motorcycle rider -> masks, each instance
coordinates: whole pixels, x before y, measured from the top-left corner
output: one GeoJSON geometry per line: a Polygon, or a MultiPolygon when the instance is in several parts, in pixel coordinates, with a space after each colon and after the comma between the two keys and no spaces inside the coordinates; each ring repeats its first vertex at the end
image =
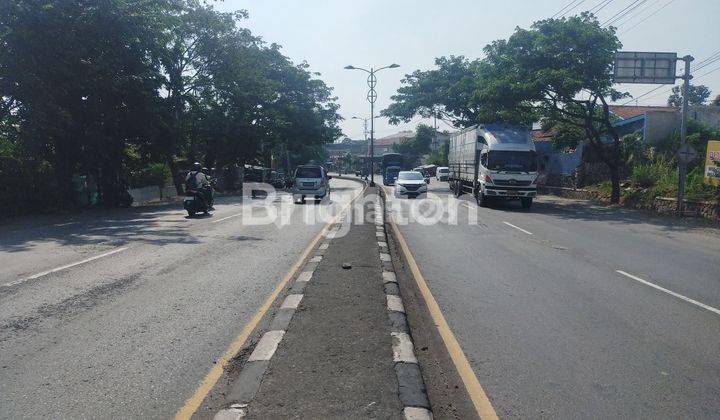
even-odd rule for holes
{"type": "Polygon", "coordinates": [[[201,164],[196,161],[193,165],[193,170],[188,173],[185,180],[186,187],[190,189],[196,189],[202,192],[204,200],[208,203],[208,208],[212,209],[213,200],[212,193],[212,187],[205,173],[203,173],[201,164]]]}

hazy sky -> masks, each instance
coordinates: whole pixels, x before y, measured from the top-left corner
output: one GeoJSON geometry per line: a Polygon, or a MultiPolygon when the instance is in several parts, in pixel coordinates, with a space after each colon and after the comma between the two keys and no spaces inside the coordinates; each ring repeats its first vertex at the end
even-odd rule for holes
{"type": "MultiPolygon", "coordinates": [[[[306,61],[334,91],[341,106],[340,113],[345,119],[341,125],[345,134],[355,139],[362,138],[362,121],[351,119],[352,116],[368,117],[366,73],[342,69],[349,64],[367,68],[399,63],[401,68],[384,70],[378,74],[376,111],[387,107],[404,74],[415,70],[432,68],[434,57],[449,55],[463,55],[469,58],[479,58],[484,46],[493,40],[509,37],[516,26],[529,27],[533,21],[552,16],[572,0],[506,0],[502,1],[464,0],[431,1],[421,0],[225,0],[216,6],[222,10],[247,9],[251,15],[244,25],[266,41],[282,44],[284,53],[296,62],[306,61]]],[[[598,14],[602,23],[636,1],[640,6],[615,24],[624,50],[666,51],[692,55],[697,63],[720,50],[720,0],[611,0],[598,14]]],[[[404,129],[413,129],[417,122],[392,126],[383,118],[376,120],[376,138],[404,129]]],[[[672,86],[666,86],[638,100],[639,104],[663,105],[672,86]]],[[[715,95],[720,94],[720,69],[694,81],[708,86],[715,95]]],[[[571,14],[603,4],[608,0],[575,0],[576,5],[571,14]]],[[[620,85],[636,97],[657,85],[620,85]]],[[[696,77],[720,67],[719,60],[695,72],[696,77]]],[[[439,129],[448,127],[438,122],[439,129]]]]}

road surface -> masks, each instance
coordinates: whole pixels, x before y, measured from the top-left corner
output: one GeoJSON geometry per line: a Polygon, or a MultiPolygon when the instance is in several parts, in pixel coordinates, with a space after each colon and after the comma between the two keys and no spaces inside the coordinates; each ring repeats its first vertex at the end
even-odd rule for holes
{"type": "MultiPolygon", "coordinates": [[[[179,204],[147,208],[92,212],[75,216],[33,218],[0,226],[0,408],[0,418],[118,418],[169,418],[175,414],[226,348],[284,276],[325,223],[304,223],[305,219],[331,204],[297,206],[285,202],[288,194],[280,194],[272,206],[292,209],[286,225],[247,225],[242,214],[250,210],[262,217],[264,210],[243,208],[238,197],[219,198],[213,216],[188,219],[179,204]]],[[[337,179],[331,181],[333,204],[346,202],[361,190],[361,183],[337,179]]]]}
{"type": "MultiPolygon", "coordinates": [[[[500,418],[715,418],[720,412],[720,236],[717,229],[705,228],[703,224],[658,217],[635,211],[594,206],[582,202],[544,197],[538,200],[530,211],[521,210],[519,202],[480,209],[467,194],[458,203],[458,224],[411,221],[398,226],[443,313],[500,418]],[[467,224],[470,213],[477,212],[477,224],[467,224]]],[[[429,215],[433,205],[416,200],[392,199],[392,187],[385,187],[396,219],[406,218],[416,205],[415,213],[429,215]]],[[[430,183],[431,201],[448,202],[448,185],[434,180],[430,183]]]]}

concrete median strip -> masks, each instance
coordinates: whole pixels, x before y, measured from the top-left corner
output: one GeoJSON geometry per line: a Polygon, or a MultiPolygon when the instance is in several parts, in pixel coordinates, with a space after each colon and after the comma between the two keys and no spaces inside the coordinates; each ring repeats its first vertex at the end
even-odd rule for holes
{"type": "MultiPolygon", "coordinates": [[[[269,331],[265,332],[254,348],[252,352],[243,366],[238,378],[234,381],[227,398],[232,404],[227,408],[218,411],[214,416],[214,420],[234,420],[244,418],[247,414],[247,408],[259,389],[270,362],[283,338],[287,329],[303,298],[303,291],[305,287],[312,278],[316,267],[322,260],[322,255],[315,255],[305,263],[304,270],[299,272],[291,286],[289,291],[269,325],[269,331]]],[[[329,242],[324,242],[316,248],[316,252],[323,252],[329,248],[329,242]]],[[[338,232],[334,228],[330,233],[338,232]]]]}
{"type": "Polygon", "coordinates": [[[383,268],[382,277],[386,298],[392,345],[394,368],[398,383],[398,396],[403,407],[403,415],[406,420],[428,420],[433,418],[427,392],[417,358],[414,351],[414,345],[411,337],[403,303],[397,282],[397,277],[392,266],[392,260],[389,251],[388,243],[379,239],[385,237],[383,210],[383,202],[378,198],[375,217],[377,225],[376,233],[380,262],[383,268]]]}

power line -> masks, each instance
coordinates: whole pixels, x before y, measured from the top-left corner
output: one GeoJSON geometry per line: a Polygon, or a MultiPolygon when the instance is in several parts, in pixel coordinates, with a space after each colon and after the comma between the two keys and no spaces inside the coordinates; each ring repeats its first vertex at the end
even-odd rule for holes
{"type": "Polygon", "coordinates": [[[580,0],[577,4],[573,6],[569,9],[562,13],[561,17],[563,17],[568,13],[573,10],[577,7],[581,5],[585,0],[580,0]]]}
{"type": "Polygon", "coordinates": [[[553,15],[552,14],[551,19],[555,18],[557,16],[565,11],[565,9],[571,6],[579,0],[572,0],[571,2],[567,4],[563,7],[557,12],[553,15]]]}
{"type": "Polygon", "coordinates": [[[675,0],[670,0],[662,6],[657,9],[652,13],[631,27],[622,32],[622,34],[625,34],[646,21],[656,14],[658,13],[665,8],[675,0]]]}
{"type": "Polygon", "coordinates": [[[645,3],[648,0],[635,0],[626,7],[612,17],[604,23],[603,22],[602,26],[608,26],[616,22],[626,16],[638,7],[645,3]]]}
{"type": "Polygon", "coordinates": [[[713,63],[719,59],[720,59],[720,50],[709,57],[697,63],[696,62],[696,66],[695,71],[707,66],[713,63]]]}
{"type": "Polygon", "coordinates": [[[636,8],[637,12],[633,14],[633,13],[628,14],[629,18],[624,20],[622,19],[617,19],[615,27],[619,28],[630,23],[637,18],[646,12],[646,11],[651,9],[655,3],[659,2],[661,0],[652,0],[641,7],[636,8]]]}
{"type": "Polygon", "coordinates": [[[596,14],[608,5],[614,1],[615,0],[601,0],[601,2],[590,10],[591,13],[596,14]]]}

